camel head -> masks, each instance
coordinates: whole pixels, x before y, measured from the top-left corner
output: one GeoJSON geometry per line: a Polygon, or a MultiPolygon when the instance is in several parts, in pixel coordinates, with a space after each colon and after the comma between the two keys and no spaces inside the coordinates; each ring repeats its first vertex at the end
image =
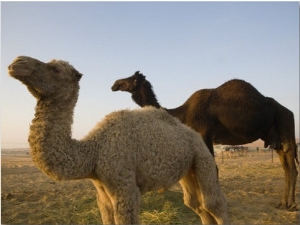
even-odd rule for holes
{"type": "Polygon", "coordinates": [[[126,91],[131,93],[137,90],[138,90],[141,85],[145,80],[146,77],[139,71],[136,71],[135,74],[127,78],[116,80],[111,89],[113,90],[111,91],[126,91]]]}
{"type": "Polygon", "coordinates": [[[79,81],[82,75],[72,66],[67,62],[60,60],[53,60],[47,63],[45,63],[33,58],[25,56],[18,56],[8,67],[8,72],[13,78],[17,79],[26,85],[30,92],[38,99],[44,99],[48,98],[55,99],[67,99],[79,91],[79,81]]]}

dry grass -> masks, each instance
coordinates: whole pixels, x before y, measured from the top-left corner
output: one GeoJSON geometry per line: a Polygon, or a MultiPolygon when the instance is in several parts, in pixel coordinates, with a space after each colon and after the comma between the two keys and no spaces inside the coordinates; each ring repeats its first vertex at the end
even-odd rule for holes
{"type": "Polygon", "coordinates": [[[166,191],[161,194],[153,192],[148,193],[142,197],[142,201],[140,217],[142,223],[147,224],[195,224],[199,223],[199,217],[191,210],[183,204],[183,200],[182,193],[175,190],[170,191],[166,191]]]}
{"type": "MultiPolygon", "coordinates": [[[[54,182],[34,167],[28,155],[24,152],[14,152],[14,155],[2,153],[2,159],[1,216],[2,224],[101,224],[101,217],[96,202],[96,192],[90,180],[61,182],[54,182]]],[[[227,199],[229,207],[229,216],[233,224],[299,224],[299,212],[290,212],[278,209],[274,207],[280,200],[283,188],[283,171],[275,153],[273,164],[269,153],[254,153],[251,155],[227,159],[222,163],[220,156],[216,158],[219,169],[221,187],[227,199]]],[[[175,185],[172,189],[161,194],[151,192],[142,197],[140,219],[143,224],[199,224],[200,220],[197,215],[183,204],[182,195],[179,185],[175,185]]],[[[299,198],[299,178],[297,184],[297,195],[299,198]]]]}

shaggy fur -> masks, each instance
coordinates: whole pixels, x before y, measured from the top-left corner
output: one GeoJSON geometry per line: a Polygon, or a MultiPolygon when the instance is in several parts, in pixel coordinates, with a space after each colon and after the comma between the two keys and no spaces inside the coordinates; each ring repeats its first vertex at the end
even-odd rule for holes
{"type": "MultiPolygon", "coordinates": [[[[299,164],[297,154],[297,147],[295,142],[294,121],[293,113],[271,98],[265,97],[260,93],[250,84],[241,80],[235,79],[229,81],[214,89],[204,89],[197,91],[191,95],[183,105],[173,109],[166,109],[170,114],[179,119],[185,124],[201,134],[211,153],[214,154],[213,143],[220,144],[235,145],[239,145],[252,142],[260,138],[265,141],[265,147],[269,146],[277,151],[282,165],[285,172],[285,190],[281,201],[278,207],[287,209],[292,211],[297,209],[295,201],[295,191],[297,175],[298,174],[296,164],[299,164]]],[[[152,85],[146,79],[144,75],[138,71],[133,75],[124,79],[117,80],[112,87],[112,91],[126,91],[132,93],[132,98],[136,103],[142,107],[150,105],[161,108],[152,89],[152,85]]]]}
{"type": "Polygon", "coordinates": [[[228,223],[227,204],[219,185],[215,162],[204,142],[198,134],[178,121],[163,110],[152,107],[130,111],[126,110],[114,112],[106,116],[86,137],[79,141],[71,138],[71,126],[73,122],[73,112],[77,101],[81,74],[65,61],[52,61],[48,63],[44,63],[29,57],[22,56],[15,59],[9,67],[9,74],[24,83],[37,100],[36,112],[30,128],[29,141],[33,160],[39,169],[55,180],[83,179],[87,178],[91,179],[97,190],[97,200],[104,224],[137,224],[139,211],[140,195],[148,191],[162,189],[167,189],[179,180],[184,192],[184,202],[200,216],[204,224],[210,224],[214,223],[223,224],[228,223]]]}

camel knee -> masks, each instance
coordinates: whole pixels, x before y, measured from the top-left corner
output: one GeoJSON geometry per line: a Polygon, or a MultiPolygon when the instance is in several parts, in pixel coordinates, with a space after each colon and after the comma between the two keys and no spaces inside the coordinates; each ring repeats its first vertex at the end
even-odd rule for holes
{"type": "Polygon", "coordinates": [[[138,208],[124,202],[125,203],[118,203],[115,208],[115,213],[114,217],[115,217],[116,224],[139,224],[138,212],[137,208],[138,208]]]}
{"type": "Polygon", "coordinates": [[[219,198],[215,196],[212,196],[212,197],[204,199],[203,204],[203,208],[214,215],[222,215],[223,213],[227,213],[227,203],[225,199],[226,198],[219,198]]]}
{"type": "Polygon", "coordinates": [[[139,224],[139,209],[140,193],[136,190],[132,190],[132,193],[127,192],[121,192],[121,193],[116,199],[114,203],[115,220],[116,224],[139,224]]]}

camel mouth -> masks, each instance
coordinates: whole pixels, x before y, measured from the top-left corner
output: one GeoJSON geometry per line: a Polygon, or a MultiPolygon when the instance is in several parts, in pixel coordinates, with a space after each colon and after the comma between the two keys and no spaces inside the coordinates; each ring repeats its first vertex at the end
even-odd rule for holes
{"type": "Polygon", "coordinates": [[[13,77],[19,79],[17,78],[27,77],[31,74],[29,70],[26,67],[27,61],[24,59],[20,57],[17,57],[8,67],[8,71],[9,75],[13,77]]]}
{"type": "Polygon", "coordinates": [[[112,85],[111,90],[115,92],[115,91],[119,91],[120,90],[118,86],[113,86],[112,85]]]}
{"type": "Polygon", "coordinates": [[[8,72],[10,76],[15,78],[28,77],[30,74],[27,69],[18,67],[11,66],[8,68],[8,72]]]}
{"type": "Polygon", "coordinates": [[[116,81],[111,88],[111,90],[115,92],[116,91],[122,90],[121,89],[121,85],[117,82],[119,81],[116,81]]]}

